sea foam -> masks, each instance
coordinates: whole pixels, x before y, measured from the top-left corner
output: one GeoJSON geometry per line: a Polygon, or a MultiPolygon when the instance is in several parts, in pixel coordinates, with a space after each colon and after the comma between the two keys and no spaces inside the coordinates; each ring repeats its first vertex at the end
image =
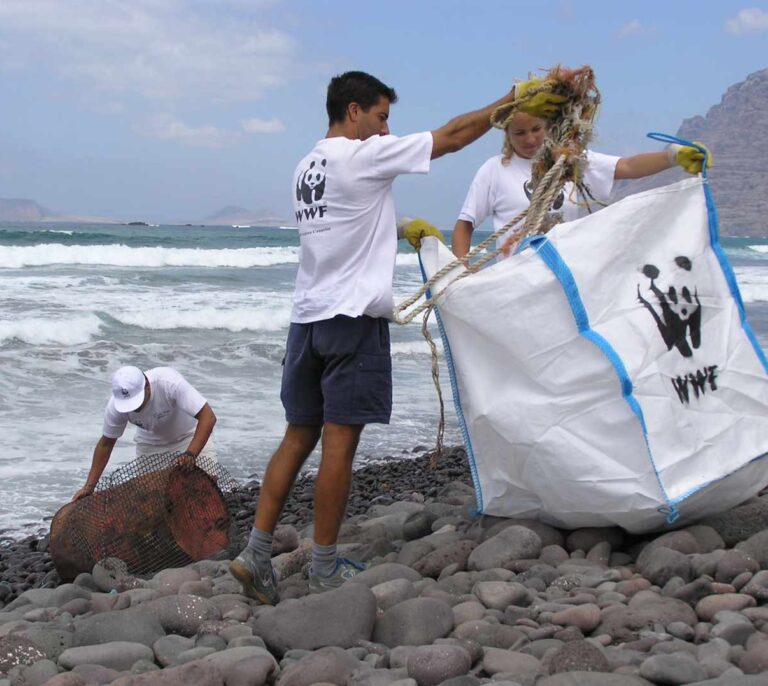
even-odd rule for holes
{"type": "Polygon", "coordinates": [[[233,249],[174,249],[158,247],[147,247],[133,248],[123,245],[70,246],[59,244],[41,244],[33,246],[0,246],[0,268],[18,268],[62,264],[85,265],[107,265],[123,267],[217,267],[246,268],[298,262],[298,247],[268,247],[233,249]]]}
{"type": "Polygon", "coordinates": [[[290,307],[279,309],[236,308],[225,310],[211,307],[192,310],[175,310],[161,309],[116,313],[110,315],[123,324],[151,330],[195,329],[210,330],[219,329],[233,332],[250,331],[277,331],[287,328],[290,322],[290,307]]]}
{"type": "Polygon", "coordinates": [[[92,337],[98,334],[102,326],[102,321],[95,315],[89,315],[69,317],[65,320],[48,318],[26,318],[14,320],[0,320],[0,344],[15,340],[34,345],[54,344],[69,345],[75,345],[88,342],[92,337]]]}
{"type": "Polygon", "coordinates": [[[414,253],[397,253],[396,264],[399,266],[418,266],[419,262],[418,254],[414,253]]]}
{"type": "Polygon", "coordinates": [[[744,303],[759,302],[768,302],[768,274],[763,267],[738,266],[734,270],[742,297],[744,303]]]}
{"type": "MultiPolygon", "coordinates": [[[[391,345],[391,353],[395,356],[404,356],[431,355],[431,350],[426,340],[422,339],[414,341],[407,341],[393,342],[391,345]]],[[[443,349],[442,340],[436,337],[437,334],[433,334],[433,339],[440,355],[443,349]]]]}

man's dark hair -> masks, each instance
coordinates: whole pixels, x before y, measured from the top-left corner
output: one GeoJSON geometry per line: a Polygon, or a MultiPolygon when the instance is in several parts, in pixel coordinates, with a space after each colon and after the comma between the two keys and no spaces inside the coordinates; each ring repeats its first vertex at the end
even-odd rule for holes
{"type": "Polygon", "coordinates": [[[398,98],[395,90],[370,74],[360,71],[348,71],[331,79],[328,87],[326,105],[330,125],[344,121],[348,105],[353,102],[358,103],[365,112],[376,104],[381,96],[385,97],[392,104],[396,103],[398,98]]]}

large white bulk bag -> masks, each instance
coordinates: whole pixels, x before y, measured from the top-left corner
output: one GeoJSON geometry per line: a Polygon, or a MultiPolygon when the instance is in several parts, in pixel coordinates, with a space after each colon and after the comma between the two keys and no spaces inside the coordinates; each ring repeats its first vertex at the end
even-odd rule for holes
{"type": "MultiPolygon", "coordinates": [[[[480,511],[491,515],[533,517],[566,528],[619,525],[633,532],[644,532],[724,510],[754,495],[768,480],[768,460],[760,459],[768,450],[768,362],[747,322],[734,274],[718,242],[715,207],[706,180],[697,178],[634,195],[584,218],[558,226],[519,253],[451,284],[437,306],[460,425],[463,431],[480,511]]],[[[447,247],[432,237],[423,241],[420,257],[427,278],[454,259],[447,247]]],[[[438,293],[463,267],[458,267],[431,290],[438,293]]]]}

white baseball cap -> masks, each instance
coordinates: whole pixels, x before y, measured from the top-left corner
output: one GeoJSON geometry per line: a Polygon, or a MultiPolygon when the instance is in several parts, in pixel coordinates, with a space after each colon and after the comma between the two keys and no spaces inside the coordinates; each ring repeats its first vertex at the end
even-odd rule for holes
{"type": "Polygon", "coordinates": [[[112,391],[115,409],[119,412],[126,413],[138,409],[144,400],[145,377],[143,371],[134,366],[125,366],[118,369],[114,374],[112,378],[112,391]]]}

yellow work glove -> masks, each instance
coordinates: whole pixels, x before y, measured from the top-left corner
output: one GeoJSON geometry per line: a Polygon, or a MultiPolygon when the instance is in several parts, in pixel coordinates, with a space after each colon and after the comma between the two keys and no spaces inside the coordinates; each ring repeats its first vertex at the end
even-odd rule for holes
{"type": "Polygon", "coordinates": [[[427,236],[434,236],[444,243],[445,241],[443,234],[436,227],[425,220],[419,218],[415,219],[408,217],[402,217],[397,222],[397,231],[398,238],[404,238],[418,251],[421,246],[421,239],[427,236]]]}
{"type": "Polygon", "coordinates": [[[548,89],[537,93],[519,106],[519,110],[534,117],[543,118],[551,118],[555,117],[563,103],[568,99],[564,96],[551,92],[556,83],[554,80],[535,78],[515,84],[515,99],[517,100],[525,97],[529,91],[544,88],[548,89]]]}
{"type": "MultiPolygon", "coordinates": [[[[690,174],[697,174],[701,172],[705,157],[705,153],[694,147],[677,144],[671,144],[667,149],[667,153],[670,164],[677,164],[685,171],[690,174]]],[[[707,147],[699,141],[694,142],[706,150],[707,168],[711,167],[713,163],[713,158],[711,153],[707,147]]]]}

